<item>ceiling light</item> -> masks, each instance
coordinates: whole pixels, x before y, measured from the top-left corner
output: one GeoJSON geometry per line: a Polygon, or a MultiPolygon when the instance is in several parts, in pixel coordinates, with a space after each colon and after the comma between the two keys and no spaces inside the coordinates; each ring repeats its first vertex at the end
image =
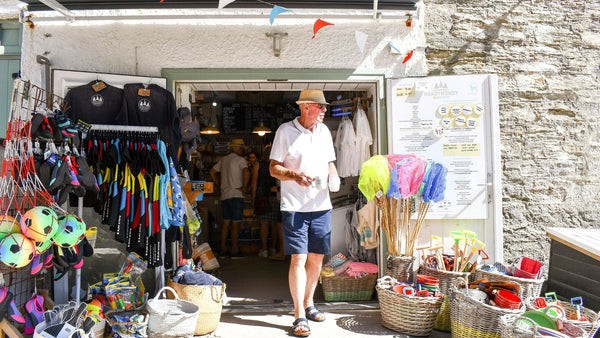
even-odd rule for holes
{"type": "Polygon", "coordinates": [[[258,134],[259,136],[263,136],[267,133],[271,133],[271,129],[265,126],[264,125],[262,121],[261,124],[261,125],[255,128],[254,128],[252,132],[258,134]]]}
{"type": "Polygon", "coordinates": [[[203,128],[200,130],[200,134],[209,135],[213,135],[218,134],[220,133],[219,129],[214,126],[211,125],[203,128]]]}

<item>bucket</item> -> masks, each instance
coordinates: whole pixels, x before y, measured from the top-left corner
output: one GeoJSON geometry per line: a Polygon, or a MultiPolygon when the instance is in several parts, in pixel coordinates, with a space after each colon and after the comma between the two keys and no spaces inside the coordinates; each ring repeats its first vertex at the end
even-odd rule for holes
{"type": "Polygon", "coordinates": [[[95,244],[97,236],[97,229],[96,227],[92,227],[88,229],[87,228],[85,235],[89,243],[92,247],[93,248],[95,248],[95,244]]]}
{"type": "Polygon", "coordinates": [[[197,249],[198,255],[200,258],[204,270],[210,270],[215,269],[220,267],[219,263],[210,247],[208,243],[202,243],[197,249]]]}

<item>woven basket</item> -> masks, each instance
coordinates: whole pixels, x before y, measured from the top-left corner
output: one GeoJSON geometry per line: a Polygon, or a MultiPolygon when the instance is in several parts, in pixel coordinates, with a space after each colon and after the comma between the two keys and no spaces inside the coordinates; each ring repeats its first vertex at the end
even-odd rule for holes
{"type": "Polygon", "coordinates": [[[459,285],[467,285],[466,279],[458,278],[451,289],[448,297],[450,306],[452,337],[477,338],[501,338],[500,331],[499,320],[502,315],[516,317],[525,312],[525,305],[521,303],[521,308],[516,310],[498,307],[485,304],[468,296],[465,288],[459,288],[459,285]]]}
{"type": "Polygon", "coordinates": [[[369,300],[372,298],[377,280],[377,275],[373,274],[369,274],[360,277],[342,276],[321,276],[322,287],[325,301],[360,301],[369,300]]]}
{"type": "MultiPolygon", "coordinates": [[[[197,335],[204,335],[215,331],[219,324],[222,310],[222,299],[225,294],[226,284],[218,286],[214,285],[187,285],[176,283],[169,279],[167,286],[172,287],[180,298],[191,302],[199,306],[199,312],[194,334],[197,335]]],[[[171,298],[170,293],[167,297],[171,298]]]]}
{"type": "Polygon", "coordinates": [[[444,299],[441,306],[434,325],[434,330],[445,331],[450,331],[451,329],[450,308],[447,296],[452,286],[457,279],[460,278],[468,279],[469,272],[460,272],[446,271],[430,268],[422,265],[418,273],[434,277],[439,279],[439,287],[444,299]]]}
{"type": "Polygon", "coordinates": [[[430,336],[433,326],[442,302],[442,298],[438,297],[420,297],[404,295],[378,286],[377,291],[382,319],[382,323],[385,327],[398,332],[412,336],[430,336]]]}
{"type": "MultiPolygon", "coordinates": [[[[536,323],[528,317],[522,317],[502,316],[499,321],[501,336],[503,338],[541,338],[548,337],[547,335],[543,335],[538,332],[536,323]],[[520,320],[528,323],[527,327],[522,328],[517,324],[520,320]]],[[[594,338],[589,336],[582,328],[577,328],[580,334],[576,336],[568,336],[574,338],[594,338]]]]}
{"type": "Polygon", "coordinates": [[[386,275],[393,277],[399,282],[407,281],[412,283],[414,279],[413,265],[415,258],[414,256],[396,256],[388,255],[387,259],[386,270],[386,275]]]}
{"type": "MultiPolygon", "coordinates": [[[[565,319],[563,321],[574,325],[584,330],[590,338],[594,337],[594,336],[600,327],[600,312],[597,313],[590,309],[582,306],[581,311],[581,315],[588,318],[590,321],[584,321],[565,319]]],[[[565,310],[565,317],[569,318],[576,313],[576,309],[574,305],[569,302],[561,301],[560,300],[556,302],[565,310]]],[[[537,309],[531,305],[534,303],[531,301],[534,299],[529,299],[526,305],[528,310],[532,310],[537,309]]]]}
{"type": "Polygon", "coordinates": [[[506,281],[518,283],[520,286],[520,290],[518,296],[523,300],[539,297],[541,292],[542,286],[545,280],[543,279],[535,279],[521,278],[498,273],[491,272],[478,269],[476,269],[475,273],[471,274],[471,280],[477,280],[485,277],[491,282],[501,281],[502,282],[506,281]]]}

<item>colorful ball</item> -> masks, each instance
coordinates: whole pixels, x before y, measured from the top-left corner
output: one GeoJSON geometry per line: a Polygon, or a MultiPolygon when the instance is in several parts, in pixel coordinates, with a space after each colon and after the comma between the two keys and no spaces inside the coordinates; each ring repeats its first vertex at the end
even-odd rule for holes
{"type": "Polygon", "coordinates": [[[12,217],[8,215],[0,215],[0,242],[10,233],[17,233],[21,232],[19,225],[19,222],[18,222],[12,217]]]}
{"type": "Polygon", "coordinates": [[[0,244],[0,261],[7,266],[14,268],[21,268],[27,265],[32,261],[35,254],[35,248],[33,242],[20,233],[13,233],[6,236],[6,237],[0,244]]]}
{"type": "Polygon", "coordinates": [[[59,230],[52,239],[56,245],[67,248],[72,247],[78,244],[85,236],[86,226],[82,219],[76,216],[71,214],[67,214],[58,218],[59,226],[60,224],[59,230]]]}
{"type": "Polygon", "coordinates": [[[45,252],[52,246],[53,242],[51,239],[47,239],[49,240],[38,242],[33,242],[35,247],[36,252],[37,254],[41,254],[45,252]]]}
{"type": "Polygon", "coordinates": [[[42,206],[37,206],[25,212],[21,218],[20,224],[21,232],[27,237],[33,241],[40,242],[46,241],[46,240],[51,238],[59,230],[57,218],[59,218],[54,211],[50,208],[42,206]]]}

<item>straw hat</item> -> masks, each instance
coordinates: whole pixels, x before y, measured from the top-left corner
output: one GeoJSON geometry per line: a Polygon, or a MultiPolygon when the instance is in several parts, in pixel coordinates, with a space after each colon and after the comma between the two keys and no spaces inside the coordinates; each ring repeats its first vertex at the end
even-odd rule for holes
{"type": "Polygon", "coordinates": [[[245,147],[243,139],[233,139],[229,145],[227,146],[230,147],[240,147],[245,148],[245,147]]]}
{"type": "Polygon", "coordinates": [[[305,89],[301,91],[298,101],[296,101],[297,104],[306,103],[311,103],[328,104],[325,99],[323,91],[318,89],[305,89]]]}

